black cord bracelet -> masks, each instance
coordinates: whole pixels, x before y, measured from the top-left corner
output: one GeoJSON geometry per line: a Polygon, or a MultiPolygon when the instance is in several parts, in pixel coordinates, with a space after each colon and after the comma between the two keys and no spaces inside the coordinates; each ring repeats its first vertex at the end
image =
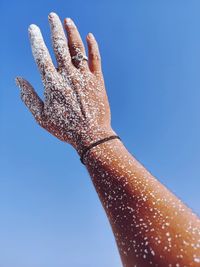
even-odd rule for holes
{"type": "Polygon", "coordinates": [[[83,149],[82,153],[80,157],[80,162],[81,160],[82,164],[84,164],[83,159],[86,153],[92,148],[100,144],[110,140],[114,139],[118,138],[117,139],[121,140],[119,136],[114,135],[114,136],[107,137],[94,143],[93,143],[89,146],[83,149]]]}

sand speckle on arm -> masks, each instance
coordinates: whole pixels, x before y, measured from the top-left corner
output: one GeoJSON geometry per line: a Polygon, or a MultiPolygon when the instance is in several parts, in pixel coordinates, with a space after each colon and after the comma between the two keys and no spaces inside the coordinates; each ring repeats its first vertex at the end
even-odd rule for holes
{"type": "MultiPolygon", "coordinates": [[[[124,267],[144,267],[149,266],[156,267],[200,267],[200,219],[142,166],[127,150],[120,140],[114,139],[90,149],[84,157],[84,161],[91,176],[94,185],[111,224],[122,260],[124,267]]],[[[16,80],[17,84],[20,88],[22,100],[31,112],[36,120],[42,127],[61,140],[70,144],[81,154],[84,148],[97,141],[114,134],[111,125],[110,109],[101,69],[101,60],[96,40],[90,33],[87,37],[89,56],[89,65],[86,59],[85,50],[76,27],[72,20],[65,20],[65,25],[67,32],[67,39],[61,23],[56,13],[50,13],[49,20],[51,31],[52,43],[57,63],[56,68],[53,64],[39,28],[35,25],[29,26],[29,35],[33,55],[41,75],[44,88],[44,99],[40,99],[36,92],[29,82],[19,76],[16,80]]]]}
{"type": "Polygon", "coordinates": [[[139,266],[192,266],[197,267],[199,263],[200,247],[200,221],[198,217],[144,168],[126,149],[120,140],[113,140],[108,143],[103,144],[91,150],[88,154],[85,161],[103,205],[108,215],[123,262],[125,266],[132,267],[135,262],[139,266]]]}

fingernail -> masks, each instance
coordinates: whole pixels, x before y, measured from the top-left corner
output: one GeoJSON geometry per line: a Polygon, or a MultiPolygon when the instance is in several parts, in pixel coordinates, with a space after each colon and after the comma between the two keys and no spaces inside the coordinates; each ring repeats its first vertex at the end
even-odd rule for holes
{"type": "Polygon", "coordinates": [[[71,18],[67,18],[65,19],[65,23],[68,27],[69,26],[73,25],[74,27],[74,24],[71,18]]]}
{"type": "Polygon", "coordinates": [[[20,84],[19,77],[16,77],[15,80],[16,85],[19,86],[20,86],[20,84]]]}
{"type": "Polygon", "coordinates": [[[15,80],[16,85],[19,87],[20,87],[20,77],[16,77],[15,80]]]}
{"type": "Polygon", "coordinates": [[[54,12],[50,12],[52,13],[49,13],[48,17],[50,18],[57,17],[57,14],[54,12]]]}
{"type": "Polygon", "coordinates": [[[95,39],[94,35],[90,32],[88,35],[89,38],[94,39],[95,39]]]}
{"type": "Polygon", "coordinates": [[[28,29],[30,33],[31,32],[38,31],[39,29],[37,25],[33,24],[31,24],[28,29]]]}

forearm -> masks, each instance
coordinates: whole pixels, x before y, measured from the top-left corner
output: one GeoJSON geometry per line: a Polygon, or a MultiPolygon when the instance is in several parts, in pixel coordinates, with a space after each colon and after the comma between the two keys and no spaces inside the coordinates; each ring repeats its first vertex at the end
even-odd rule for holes
{"type": "MultiPolygon", "coordinates": [[[[91,149],[84,158],[87,167],[99,196],[109,218],[124,265],[128,267],[139,266],[181,266],[200,266],[200,250],[199,246],[200,236],[200,222],[197,216],[161,184],[140,164],[131,156],[120,140],[112,140],[101,144],[91,149]]],[[[73,21],[69,18],[65,20],[65,27],[67,35],[67,40],[61,22],[55,13],[49,13],[49,20],[51,31],[52,43],[57,63],[56,67],[54,65],[39,28],[35,25],[29,26],[29,33],[33,55],[40,71],[44,87],[44,100],[40,99],[36,92],[29,82],[19,76],[16,80],[21,92],[21,97],[25,104],[33,115],[39,125],[61,140],[70,144],[81,154],[88,145],[113,133],[110,129],[111,114],[101,67],[101,58],[97,41],[91,33],[87,35],[88,53],[88,59],[85,52],[85,48],[77,28],[73,21]]]]}
{"type": "Polygon", "coordinates": [[[157,180],[136,160],[132,156],[126,149],[120,140],[115,139],[99,145],[91,149],[87,154],[85,158],[85,163],[93,181],[94,185],[110,221],[124,266],[130,267],[134,266],[199,266],[200,256],[200,221],[198,217],[157,180]]]}

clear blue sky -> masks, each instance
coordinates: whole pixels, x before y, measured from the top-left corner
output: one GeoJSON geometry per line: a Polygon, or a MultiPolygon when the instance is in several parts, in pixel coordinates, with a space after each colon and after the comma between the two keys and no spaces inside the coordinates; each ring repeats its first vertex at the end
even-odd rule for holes
{"type": "Polygon", "coordinates": [[[81,267],[120,267],[121,264],[111,229],[86,170],[79,160],[77,153],[69,146],[57,140],[38,126],[19,98],[19,91],[14,82],[14,76],[21,75],[28,79],[42,96],[43,89],[37,68],[33,60],[27,34],[28,24],[35,23],[40,27],[52,54],[47,16],[50,11],[56,11],[61,18],[72,17],[77,24],[84,39],[88,32],[93,32],[99,42],[103,63],[104,75],[112,112],[112,126],[121,137],[129,151],[149,169],[155,176],[197,213],[200,214],[200,62],[200,1],[171,0],[165,1],[144,0],[114,1],[70,0],[66,1],[11,1],[1,0],[0,5],[1,44],[0,55],[1,60],[0,77],[0,231],[0,267],[62,267],[66,266],[81,267]]]}

